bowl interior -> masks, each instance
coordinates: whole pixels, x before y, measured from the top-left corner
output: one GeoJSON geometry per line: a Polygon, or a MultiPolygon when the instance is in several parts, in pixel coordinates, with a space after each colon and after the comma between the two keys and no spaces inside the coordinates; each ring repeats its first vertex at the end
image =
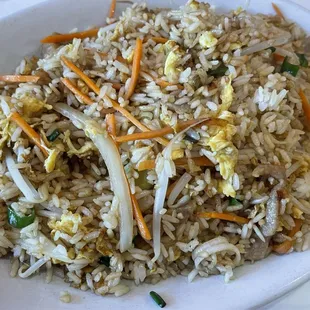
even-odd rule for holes
{"type": "MultiPolygon", "coordinates": [[[[182,277],[172,278],[153,286],[144,285],[140,287],[133,286],[129,294],[121,298],[95,296],[89,292],[83,292],[69,288],[61,279],[55,277],[50,285],[45,284],[42,275],[25,280],[9,278],[9,261],[1,258],[0,269],[1,297],[2,309],[53,309],[61,307],[61,309],[125,309],[129,307],[137,310],[157,308],[148,295],[149,290],[155,290],[165,298],[170,309],[198,309],[204,307],[219,309],[238,309],[254,307],[270,301],[298,285],[309,278],[310,262],[310,257],[309,253],[294,254],[282,257],[271,256],[264,261],[242,267],[235,271],[236,280],[229,284],[225,284],[222,277],[216,276],[205,279],[196,279],[192,284],[188,284],[186,278],[182,277]],[[73,296],[73,302],[69,305],[59,303],[59,293],[63,290],[69,290],[73,296]]],[[[95,0],[52,0],[0,20],[1,35],[0,40],[1,51],[0,55],[1,73],[11,73],[24,56],[40,53],[41,48],[39,39],[53,32],[66,32],[76,27],[80,30],[92,25],[103,25],[106,13],[109,6],[109,1],[95,0]]],[[[309,12],[303,8],[286,1],[273,1],[279,4],[283,13],[291,19],[297,21],[305,30],[310,31],[309,12]]],[[[222,12],[245,5],[246,1],[242,0],[229,1],[225,0],[210,0],[209,2],[217,7],[217,11],[222,12]]],[[[250,0],[249,11],[253,13],[274,13],[271,6],[271,1],[250,0]]],[[[148,0],[149,5],[153,7],[176,7],[185,3],[185,0],[148,0]]],[[[119,4],[118,11],[124,8],[125,4],[119,4]]]]}

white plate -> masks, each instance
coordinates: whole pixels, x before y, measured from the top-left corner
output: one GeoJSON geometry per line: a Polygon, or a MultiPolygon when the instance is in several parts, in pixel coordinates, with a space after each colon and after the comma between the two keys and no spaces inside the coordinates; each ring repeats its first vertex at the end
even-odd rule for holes
{"type": "MultiPolygon", "coordinates": [[[[226,285],[221,276],[214,276],[207,279],[196,279],[192,284],[188,284],[186,278],[182,277],[172,278],[153,286],[146,285],[138,287],[133,286],[129,294],[120,298],[110,297],[99,297],[89,292],[84,292],[70,288],[62,280],[55,277],[51,284],[45,284],[43,276],[38,276],[26,280],[9,278],[9,262],[3,258],[0,263],[0,309],[26,309],[36,310],[73,309],[77,310],[86,309],[92,310],[107,309],[119,310],[129,308],[137,310],[152,309],[158,309],[148,295],[150,290],[155,290],[163,296],[167,303],[167,309],[245,309],[256,308],[273,300],[293,289],[310,278],[310,252],[304,252],[281,257],[277,256],[271,256],[265,260],[252,265],[248,265],[235,270],[235,280],[226,285]],[[64,304],[59,301],[59,292],[68,289],[74,298],[71,304],[64,304]]],[[[23,56],[32,54],[40,51],[39,39],[52,32],[64,32],[76,27],[82,29],[90,25],[98,25],[104,23],[104,17],[109,5],[109,0],[54,0],[44,2],[31,8],[7,17],[0,19],[0,56],[1,72],[11,72],[23,56]]],[[[287,1],[273,1],[279,4],[284,14],[295,20],[310,33],[310,12],[299,6],[287,1]]],[[[251,0],[249,10],[254,13],[273,13],[271,6],[271,1],[251,0]]],[[[245,4],[244,0],[229,1],[225,0],[209,0],[221,11],[226,11],[245,4]]],[[[184,4],[186,0],[148,0],[154,6],[175,6],[184,4]]]]}

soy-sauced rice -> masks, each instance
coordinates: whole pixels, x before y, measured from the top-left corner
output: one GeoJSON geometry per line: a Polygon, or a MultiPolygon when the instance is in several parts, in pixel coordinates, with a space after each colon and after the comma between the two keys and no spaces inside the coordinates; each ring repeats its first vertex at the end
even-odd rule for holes
{"type": "MultiPolygon", "coordinates": [[[[0,255],[13,254],[11,276],[28,277],[39,269],[47,269],[47,282],[52,281],[52,274],[60,275],[74,287],[104,295],[109,293],[120,296],[130,291],[123,279],[154,284],[171,276],[182,275],[193,281],[196,276],[223,274],[226,282],[233,278],[233,268],[265,257],[280,244],[289,242],[285,252],[308,250],[309,244],[310,198],[310,168],[308,120],[303,110],[299,90],[310,96],[309,68],[301,66],[296,53],[303,53],[305,33],[296,24],[275,15],[250,14],[241,9],[220,16],[207,4],[191,1],[177,10],[160,9],[150,10],[143,4],[136,4],[125,10],[117,23],[100,29],[96,37],[74,40],[68,43],[44,45],[44,53],[41,58],[23,59],[15,74],[42,76],[39,83],[0,83],[1,94],[0,231],[0,255]],[[131,141],[117,145],[131,192],[135,195],[149,230],[160,238],[158,257],[154,256],[155,241],[143,240],[137,226],[137,220],[133,221],[132,246],[120,252],[120,201],[111,185],[107,167],[85,129],[54,110],[60,102],[82,112],[96,122],[106,136],[106,113],[114,113],[117,137],[140,132],[122,113],[115,111],[106,96],[115,100],[135,118],[153,131],[169,125],[176,129],[179,122],[196,119],[212,119],[223,123],[210,125],[203,123],[183,133],[173,146],[171,158],[164,158],[161,152],[165,147],[153,139],[131,141]],[[53,171],[47,173],[44,166],[44,154],[15,123],[7,120],[14,111],[19,112],[41,137],[44,142],[57,129],[60,135],[47,146],[59,151],[53,171]],[[17,168],[41,194],[36,203],[27,200],[13,181],[7,166],[10,151],[15,164],[10,168],[17,168]],[[143,52],[138,84],[132,97],[126,101],[137,37],[143,39],[143,52]],[[8,223],[7,214],[8,205],[22,216],[34,209],[36,216],[33,223],[21,229],[14,228],[8,223]],[[168,193],[163,207],[154,212],[155,194],[162,185],[160,177],[166,170],[172,169],[168,193]],[[99,96],[60,60],[64,55],[94,81],[100,90],[99,96]],[[255,52],[244,53],[245,49],[275,38],[287,38],[287,42],[276,47],[276,51],[266,47],[255,52]],[[81,99],[70,92],[61,82],[62,77],[69,78],[80,91],[91,98],[93,105],[85,105],[81,99]],[[291,63],[300,66],[296,77],[287,72],[281,72],[281,63],[275,61],[274,53],[288,57],[291,63]],[[142,162],[156,159],[156,167],[142,172],[137,169],[142,162]],[[191,158],[200,156],[209,158],[210,164],[206,167],[198,167],[191,158]],[[160,235],[153,226],[153,217],[156,211],[161,223],[160,235]],[[188,163],[175,168],[172,159],[188,158],[188,163]],[[222,64],[228,68],[218,76],[214,73],[222,64]],[[231,216],[238,216],[233,220],[220,219],[219,214],[231,216]],[[300,229],[290,234],[296,223],[302,221],[300,229]],[[168,43],[156,43],[155,38],[166,38],[168,43]],[[121,89],[114,89],[112,83],[121,83],[121,89]],[[159,80],[170,83],[161,87],[159,80]],[[40,108],[34,109],[34,99],[40,108]],[[207,212],[208,216],[198,216],[207,212]]],[[[176,132],[164,136],[168,141],[176,136],[176,132]]]]}

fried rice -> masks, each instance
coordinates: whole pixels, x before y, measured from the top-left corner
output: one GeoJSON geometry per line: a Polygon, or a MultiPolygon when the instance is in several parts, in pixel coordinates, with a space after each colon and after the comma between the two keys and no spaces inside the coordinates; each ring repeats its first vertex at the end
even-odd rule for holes
{"type": "Polygon", "coordinates": [[[76,37],[68,42],[55,41],[44,45],[43,56],[23,59],[15,72],[16,84],[13,77],[1,76],[0,143],[0,255],[12,259],[11,276],[25,278],[44,270],[47,282],[52,281],[53,275],[60,276],[73,287],[91,291],[99,295],[113,294],[119,297],[130,290],[124,280],[132,280],[137,285],[144,283],[154,284],[171,276],[184,275],[190,283],[198,276],[205,277],[222,273],[227,282],[233,278],[233,269],[246,263],[263,259],[271,253],[284,254],[308,250],[310,243],[309,225],[310,221],[310,149],[308,124],[310,115],[307,99],[310,94],[308,59],[304,54],[305,33],[298,25],[278,15],[250,14],[242,8],[220,16],[209,4],[190,1],[178,10],[162,9],[148,9],[145,4],[133,4],[116,20],[112,14],[108,20],[110,24],[101,28],[89,37],[76,37]],[[35,76],[38,80],[22,83],[20,76],[35,76]]]}

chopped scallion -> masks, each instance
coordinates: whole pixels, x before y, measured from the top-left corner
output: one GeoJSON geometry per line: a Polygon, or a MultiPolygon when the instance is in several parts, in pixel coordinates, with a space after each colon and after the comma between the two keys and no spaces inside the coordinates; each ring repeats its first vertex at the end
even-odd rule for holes
{"type": "Polygon", "coordinates": [[[166,305],[166,303],[161,296],[156,293],[157,292],[152,291],[151,290],[150,295],[152,298],[157,304],[158,305],[162,308],[164,308],[166,305]]]}
{"type": "Polygon", "coordinates": [[[273,54],[276,50],[276,48],[272,46],[265,49],[267,50],[271,50],[271,51],[273,54]]]}
{"type": "Polygon", "coordinates": [[[153,188],[153,185],[149,183],[147,179],[148,173],[148,171],[146,170],[139,172],[139,176],[136,180],[135,182],[137,186],[138,186],[143,190],[149,190],[153,188]]]}
{"type": "Polygon", "coordinates": [[[296,54],[298,57],[300,62],[300,66],[304,67],[308,67],[308,61],[306,57],[305,58],[305,54],[296,53],[296,54]]]}
{"type": "Polygon", "coordinates": [[[20,216],[12,207],[8,207],[8,223],[12,226],[20,229],[25,227],[33,223],[35,219],[35,212],[33,208],[32,211],[30,215],[28,215],[20,216]]]}
{"type": "Polygon", "coordinates": [[[57,129],[55,129],[47,138],[48,141],[51,142],[55,141],[60,134],[60,131],[57,129]]]}
{"type": "Polygon", "coordinates": [[[291,74],[291,75],[295,77],[297,74],[299,70],[299,66],[297,65],[292,64],[288,62],[288,57],[286,56],[282,64],[281,69],[282,74],[283,72],[287,72],[291,74]]]}
{"type": "Polygon", "coordinates": [[[103,256],[99,258],[99,264],[103,264],[107,267],[111,266],[110,265],[110,259],[112,259],[108,256],[103,256]]]}
{"type": "Polygon", "coordinates": [[[230,198],[229,202],[229,206],[234,206],[242,204],[240,201],[235,198],[230,198]]]}
{"type": "Polygon", "coordinates": [[[219,77],[224,76],[228,69],[222,62],[216,69],[208,71],[208,75],[216,77],[219,77]]]}

